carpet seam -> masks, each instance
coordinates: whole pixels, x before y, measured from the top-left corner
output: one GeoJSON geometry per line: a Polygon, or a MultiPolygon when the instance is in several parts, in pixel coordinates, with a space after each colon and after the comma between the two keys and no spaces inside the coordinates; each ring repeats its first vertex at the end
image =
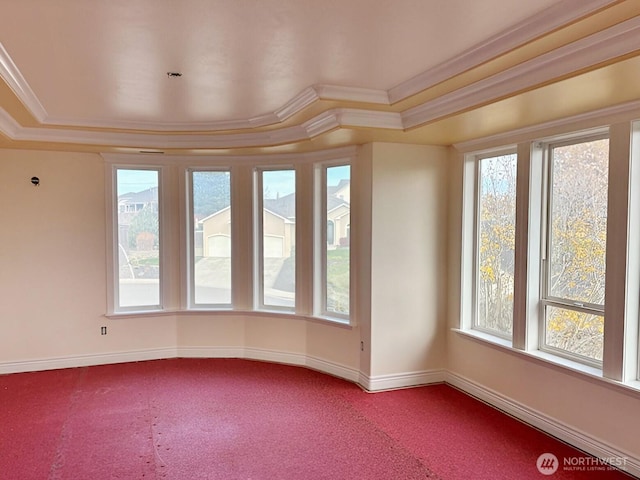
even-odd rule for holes
{"type": "Polygon", "coordinates": [[[65,453],[66,445],[71,437],[72,433],[70,423],[79,400],[83,388],[81,388],[88,373],[87,367],[82,367],[79,372],[73,392],[71,395],[65,419],[61,428],[56,450],[52,463],[49,470],[48,480],[60,480],[60,470],[65,466],[65,453]]]}

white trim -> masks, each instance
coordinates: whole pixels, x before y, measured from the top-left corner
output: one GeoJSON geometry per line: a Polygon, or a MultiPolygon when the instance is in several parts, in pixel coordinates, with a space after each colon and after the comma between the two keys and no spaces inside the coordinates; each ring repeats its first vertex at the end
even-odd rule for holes
{"type": "Polygon", "coordinates": [[[359,378],[357,382],[366,390],[370,392],[376,392],[395,389],[412,387],[438,383],[444,383],[446,376],[446,371],[443,369],[439,370],[428,370],[384,375],[368,376],[360,372],[359,378]]]}
{"type": "Polygon", "coordinates": [[[554,50],[467,86],[436,98],[402,112],[402,117],[405,128],[412,128],[481,104],[489,103],[572,73],[595,66],[601,63],[637,50],[636,40],[640,34],[640,18],[635,17],[605,30],[554,50]]]}
{"type": "Polygon", "coordinates": [[[19,135],[21,130],[22,126],[14,120],[12,116],[2,108],[0,106],[0,132],[12,139],[19,135]]]}
{"type": "Polygon", "coordinates": [[[332,112],[336,117],[340,126],[360,127],[371,128],[379,128],[399,130],[404,130],[401,113],[396,112],[387,112],[366,110],[345,108],[332,110],[332,112]]]}
{"type": "Polygon", "coordinates": [[[129,351],[125,352],[112,352],[97,354],[74,355],[65,357],[56,357],[44,359],[38,359],[8,362],[0,362],[0,374],[5,374],[81,367],[151,360],[163,359],[176,357],[177,351],[174,347],[161,348],[129,351]]]}
{"type": "Polygon", "coordinates": [[[107,163],[122,164],[133,163],[137,165],[151,164],[155,166],[160,165],[174,165],[183,166],[187,164],[193,167],[203,166],[210,167],[246,164],[264,166],[284,163],[288,165],[292,163],[309,162],[313,163],[334,161],[340,164],[357,156],[358,146],[352,145],[344,147],[307,152],[251,155],[220,155],[196,156],[166,155],[160,154],[152,155],[109,153],[100,154],[107,163]]]}
{"type": "Polygon", "coordinates": [[[8,85],[36,119],[41,123],[45,121],[47,117],[47,112],[33,91],[28,83],[11,58],[0,41],[0,76],[8,85]]]}
{"type": "Polygon", "coordinates": [[[461,375],[448,371],[445,379],[446,383],[457,388],[470,395],[479,399],[511,416],[524,422],[598,458],[604,459],[609,458],[626,458],[626,471],[640,478],[640,459],[625,451],[616,448],[599,439],[529,407],[495,391],[479,384],[461,375]]]}
{"type": "Polygon", "coordinates": [[[300,112],[318,100],[320,99],[316,91],[313,87],[308,87],[290,100],[282,107],[274,112],[275,117],[279,119],[279,121],[283,121],[300,112]]]}
{"type": "Polygon", "coordinates": [[[270,146],[309,140],[340,127],[361,127],[402,129],[399,113],[353,109],[334,109],[323,112],[301,124],[276,130],[245,133],[219,134],[176,134],[160,135],[147,133],[86,131],[71,129],[55,129],[40,127],[26,127],[19,124],[4,110],[0,107],[0,132],[12,140],[41,142],[72,143],[87,145],[123,146],[142,149],[160,149],[185,148],[189,149],[204,148],[219,149],[270,146]]]}
{"type": "Polygon", "coordinates": [[[386,105],[390,104],[388,93],[384,90],[369,89],[356,87],[339,86],[323,84],[314,86],[316,92],[318,97],[323,100],[334,100],[352,102],[377,104],[386,105]]]}
{"type": "Polygon", "coordinates": [[[312,356],[306,356],[306,361],[305,365],[309,368],[315,370],[335,376],[352,382],[357,383],[360,377],[360,373],[357,369],[316,357],[312,356]]]}
{"type": "Polygon", "coordinates": [[[393,104],[405,99],[452,77],[460,74],[490,60],[506,53],[532,40],[556,29],[564,25],[569,24],[610,4],[615,3],[614,0],[565,0],[541,11],[537,14],[524,20],[504,31],[497,34],[457,56],[421,73],[414,77],[390,89],[388,93],[390,103],[393,104]]]}

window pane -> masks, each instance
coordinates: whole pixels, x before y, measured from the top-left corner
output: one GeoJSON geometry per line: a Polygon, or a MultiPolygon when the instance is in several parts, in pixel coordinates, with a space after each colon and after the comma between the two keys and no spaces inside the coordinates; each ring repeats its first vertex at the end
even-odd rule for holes
{"type": "Polygon", "coordinates": [[[117,209],[118,229],[117,235],[118,251],[118,307],[147,307],[160,305],[160,291],[159,282],[160,272],[159,251],[160,247],[159,228],[158,188],[159,171],[154,170],[140,170],[118,169],[116,173],[116,186],[118,205],[117,209]]]}
{"type": "Polygon", "coordinates": [[[196,171],[192,173],[193,209],[193,277],[192,296],[194,304],[222,304],[227,305],[231,304],[231,227],[230,172],[226,171],[196,171]]]}
{"type": "Polygon", "coordinates": [[[295,170],[290,170],[262,171],[262,186],[263,224],[262,239],[263,270],[262,274],[263,296],[262,302],[264,306],[276,306],[293,308],[295,304],[295,224],[296,219],[295,198],[295,170]]]}
{"type": "MultiPolygon", "coordinates": [[[[603,308],[605,289],[608,163],[609,140],[603,139],[552,148],[550,162],[548,241],[546,276],[546,297],[552,301],[556,299],[581,307],[603,308]]],[[[545,316],[545,346],[561,349],[570,354],[580,355],[596,360],[602,360],[603,338],[603,317],[598,310],[586,313],[557,306],[547,306],[545,316]]]]}
{"type": "Polygon", "coordinates": [[[342,315],[349,315],[350,269],[350,166],[327,167],[326,172],[327,183],[326,188],[326,218],[327,222],[326,229],[327,238],[326,247],[326,307],[327,313],[336,313],[342,315]]]}
{"type": "Polygon", "coordinates": [[[596,360],[602,360],[603,348],[603,342],[604,320],[603,316],[554,307],[546,306],[546,336],[545,341],[547,346],[557,348],[574,354],[581,355],[596,360]]]}
{"type": "Polygon", "coordinates": [[[604,305],[605,275],[605,260],[607,212],[608,155],[609,139],[600,140],[553,148],[551,162],[550,200],[551,204],[549,226],[550,233],[548,282],[547,287],[550,296],[578,302],[600,305],[604,305]]]}
{"type": "Polygon", "coordinates": [[[516,174],[517,158],[515,154],[482,159],[479,165],[479,194],[477,259],[478,263],[477,284],[477,315],[475,321],[476,327],[493,331],[501,335],[510,336],[512,332],[513,317],[514,268],[515,230],[516,174]]]}

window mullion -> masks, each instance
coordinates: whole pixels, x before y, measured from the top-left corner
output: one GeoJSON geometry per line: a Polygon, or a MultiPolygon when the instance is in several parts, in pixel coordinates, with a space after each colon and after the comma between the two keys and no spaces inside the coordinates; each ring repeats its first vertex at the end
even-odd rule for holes
{"type": "Polygon", "coordinates": [[[638,222],[637,218],[640,213],[640,193],[637,187],[640,181],[640,174],[637,167],[637,160],[632,158],[632,154],[637,156],[640,141],[637,127],[633,133],[633,152],[630,140],[632,133],[630,123],[611,125],[610,134],[610,142],[608,206],[607,251],[618,253],[607,257],[606,269],[607,275],[605,297],[605,327],[603,362],[603,376],[614,380],[625,381],[637,378],[638,302],[638,288],[640,284],[640,257],[637,246],[640,239],[638,222]]]}
{"type": "Polygon", "coordinates": [[[515,250],[514,267],[514,305],[512,347],[522,350],[526,350],[528,346],[528,333],[527,322],[530,317],[536,318],[535,313],[531,315],[530,308],[531,296],[528,288],[532,284],[537,286],[537,278],[531,278],[532,265],[537,265],[535,255],[532,259],[531,248],[536,240],[532,238],[529,232],[536,231],[535,224],[531,224],[540,218],[533,207],[536,203],[534,198],[532,202],[531,192],[535,190],[535,182],[536,178],[532,168],[532,153],[530,143],[524,143],[517,146],[516,193],[515,250]]]}

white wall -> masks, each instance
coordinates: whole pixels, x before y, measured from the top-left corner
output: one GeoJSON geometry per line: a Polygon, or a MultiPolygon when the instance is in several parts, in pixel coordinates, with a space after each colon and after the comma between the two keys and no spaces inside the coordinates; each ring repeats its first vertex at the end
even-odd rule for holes
{"type": "MultiPolygon", "coordinates": [[[[104,167],[101,156],[93,154],[0,150],[0,327],[0,363],[101,355],[109,353],[171,347],[175,342],[175,320],[170,317],[140,319],[134,322],[114,321],[108,322],[103,316],[106,310],[104,167]],[[40,178],[40,186],[34,187],[29,180],[33,175],[40,178]],[[101,325],[108,325],[108,335],[100,336],[101,325]]],[[[26,364],[15,369],[31,369],[26,364]]]]}
{"type": "Polygon", "coordinates": [[[371,377],[394,375],[424,374],[445,368],[446,318],[447,236],[446,225],[447,206],[448,150],[442,147],[421,146],[398,144],[374,143],[372,151],[372,168],[371,339],[371,377]]]}

